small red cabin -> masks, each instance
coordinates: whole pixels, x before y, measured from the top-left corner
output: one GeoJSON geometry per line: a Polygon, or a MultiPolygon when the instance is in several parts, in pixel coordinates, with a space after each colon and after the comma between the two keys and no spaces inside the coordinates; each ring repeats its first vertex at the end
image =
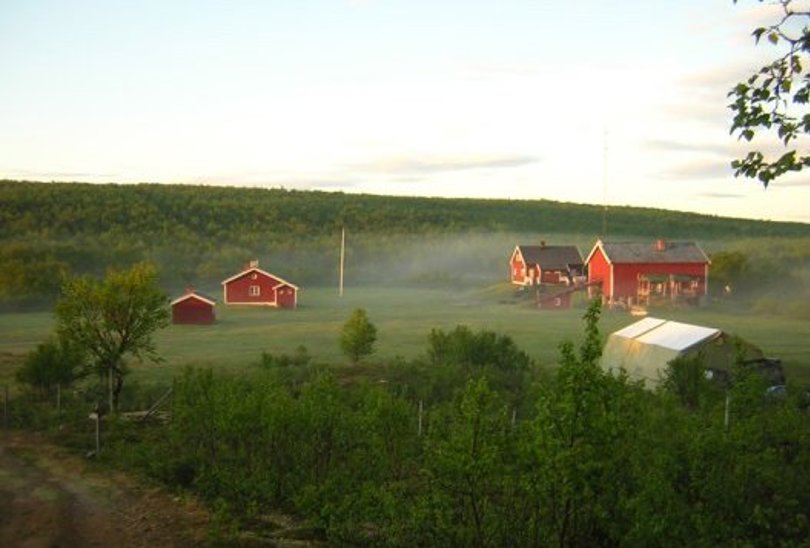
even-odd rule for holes
{"type": "Polygon", "coordinates": [[[192,289],[187,289],[185,294],[171,302],[172,316],[172,324],[192,324],[205,325],[214,323],[215,319],[215,301],[196,292],[192,289]]]}
{"type": "Polygon", "coordinates": [[[297,308],[297,293],[299,289],[297,286],[263,270],[258,267],[258,261],[254,260],[247,265],[243,271],[223,281],[223,298],[226,305],[248,305],[265,306],[289,309],[297,308]]]}
{"type": "Polygon", "coordinates": [[[661,240],[647,243],[605,242],[598,240],[586,260],[589,284],[593,290],[601,286],[601,294],[606,302],[622,302],[629,305],[635,304],[649,305],[652,300],[686,300],[696,301],[707,293],[709,258],[695,242],[677,242],[661,240]]]}
{"type": "Polygon", "coordinates": [[[569,290],[564,291],[553,294],[547,294],[538,296],[537,303],[538,308],[542,310],[562,310],[569,309],[571,306],[573,291],[569,290]]]}
{"type": "Polygon", "coordinates": [[[543,284],[561,284],[572,285],[576,277],[582,276],[584,267],[581,254],[576,246],[548,246],[543,242],[539,245],[517,245],[510,258],[510,280],[513,284],[525,286],[533,286],[543,284]]]}

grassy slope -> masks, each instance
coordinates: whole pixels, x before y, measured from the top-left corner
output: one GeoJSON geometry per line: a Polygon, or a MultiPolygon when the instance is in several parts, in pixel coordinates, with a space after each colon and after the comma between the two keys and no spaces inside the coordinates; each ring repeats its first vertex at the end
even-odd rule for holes
{"type": "MultiPolygon", "coordinates": [[[[293,311],[217,307],[218,321],[214,326],[171,326],[157,335],[159,350],[166,360],[161,364],[141,364],[134,368],[133,378],[146,383],[166,383],[177,370],[186,365],[205,365],[232,372],[249,371],[263,351],[290,353],[303,344],[318,362],[346,363],[338,349],[337,338],[342,324],[353,308],[364,307],[379,331],[377,360],[399,357],[411,358],[424,353],[427,335],[432,328],[451,329],[460,323],[512,335],[519,346],[544,365],[554,365],[559,343],[567,339],[577,339],[581,332],[581,308],[564,311],[536,311],[527,304],[509,301],[502,292],[404,289],[392,288],[348,288],[344,298],[339,300],[334,289],[315,289],[302,291],[300,309],[293,311]]],[[[740,314],[735,310],[713,305],[700,309],[668,311],[660,315],[668,318],[711,326],[735,333],[759,346],[769,355],[781,357],[792,379],[810,383],[810,348],[806,343],[810,335],[810,322],[778,318],[766,318],[740,314]]],[[[45,338],[53,327],[52,319],[49,313],[0,314],[0,354],[22,354],[45,338]]],[[[607,333],[633,322],[634,318],[623,312],[605,312],[601,328],[607,333]]],[[[0,361],[0,381],[9,374],[10,360],[0,361]]]]}

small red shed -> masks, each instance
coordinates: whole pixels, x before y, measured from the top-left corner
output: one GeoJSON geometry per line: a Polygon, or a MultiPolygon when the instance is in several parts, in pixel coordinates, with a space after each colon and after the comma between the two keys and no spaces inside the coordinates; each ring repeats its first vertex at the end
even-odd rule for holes
{"type": "Polygon", "coordinates": [[[297,307],[297,294],[299,287],[259,268],[258,261],[254,259],[241,272],[223,281],[223,298],[226,305],[243,305],[266,306],[278,308],[293,309],[297,307]]]}
{"type": "Polygon", "coordinates": [[[562,310],[569,309],[571,306],[573,291],[567,290],[553,294],[548,294],[538,295],[537,302],[538,308],[542,310],[562,310]]]}
{"type": "Polygon", "coordinates": [[[685,300],[696,300],[707,293],[709,258],[695,242],[681,242],[660,240],[643,243],[617,242],[604,242],[599,239],[586,259],[589,286],[593,289],[600,287],[603,298],[606,302],[622,302],[629,305],[636,304],[648,305],[652,299],[685,300]]]}
{"type": "Polygon", "coordinates": [[[187,289],[185,294],[171,302],[172,316],[172,324],[192,324],[205,325],[214,323],[215,319],[215,301],[198,293],[192,289],[187,289]]]}
{"type": "Polygon", "coordinates": [[[531,286],[542,284],[562,284],[571,285],[575,278],[583,275],[584,264],[579,249],[575,246],[550,246],[541,241],[541,245],[517,245],[510,258],[510,280],[514,285],[531,286]]]}

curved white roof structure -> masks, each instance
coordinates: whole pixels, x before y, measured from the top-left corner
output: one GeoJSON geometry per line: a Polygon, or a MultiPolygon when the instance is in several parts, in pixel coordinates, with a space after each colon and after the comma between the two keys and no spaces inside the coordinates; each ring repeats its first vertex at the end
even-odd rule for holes
{"type": "Polygon", "coordinates": [[[631,378],[644,380],[648,384],[654,385],[660,380],[670,362],[676,358],[694,353],[714,342],[723,345],[723,333],[719,329],[666,320],[652,317],[647,317],[610,335],[603,350],[601,366],[608,371],[625,370],[631,378]]]}

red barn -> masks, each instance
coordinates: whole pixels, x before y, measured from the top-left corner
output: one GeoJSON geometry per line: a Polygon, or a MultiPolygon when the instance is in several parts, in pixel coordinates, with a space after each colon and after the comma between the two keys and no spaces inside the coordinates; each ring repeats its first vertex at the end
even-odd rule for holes
{"type": "Polygon", "coordinates": [[[601,292],[606,302],[620,302],[630,305],[634,304],[649,305],[651,300],[696,300],[707,293],[709,258],[695,242],[674,242],[659,240],[649,243],[611,243],[598,240],[587,258],[588,282],[594,287],[601,286],[601,292]]]}
{"type": "Polygon", "coordinates": [[[172,316],[172,324],[198,324],[202,325],[214,323],[215,319],[215,301],[194,291],[193,289],[187,289],[185,294],[171,302],[172,316]]]}
{"type": "Polygon", "coordinates": [[[243,271],[223,281],[223,298],[226,305],[254,305],[290,309],[297,308],[297,293],[299,288],[293,284],[263,270],[258,267],[258,261],[253,260],[249,263],[243,271]]]}
{"type": "Polygon", "coordinates": [[[517,245],[510,258],[510,279],[513,284],[525,286],[532,286],[542,284],[564,284],[569,285],[574,282],[574,278],[583,275],[584,266],[581,254],[576,246],[548,246],[543,242],[539,245],[517,245]]]}

